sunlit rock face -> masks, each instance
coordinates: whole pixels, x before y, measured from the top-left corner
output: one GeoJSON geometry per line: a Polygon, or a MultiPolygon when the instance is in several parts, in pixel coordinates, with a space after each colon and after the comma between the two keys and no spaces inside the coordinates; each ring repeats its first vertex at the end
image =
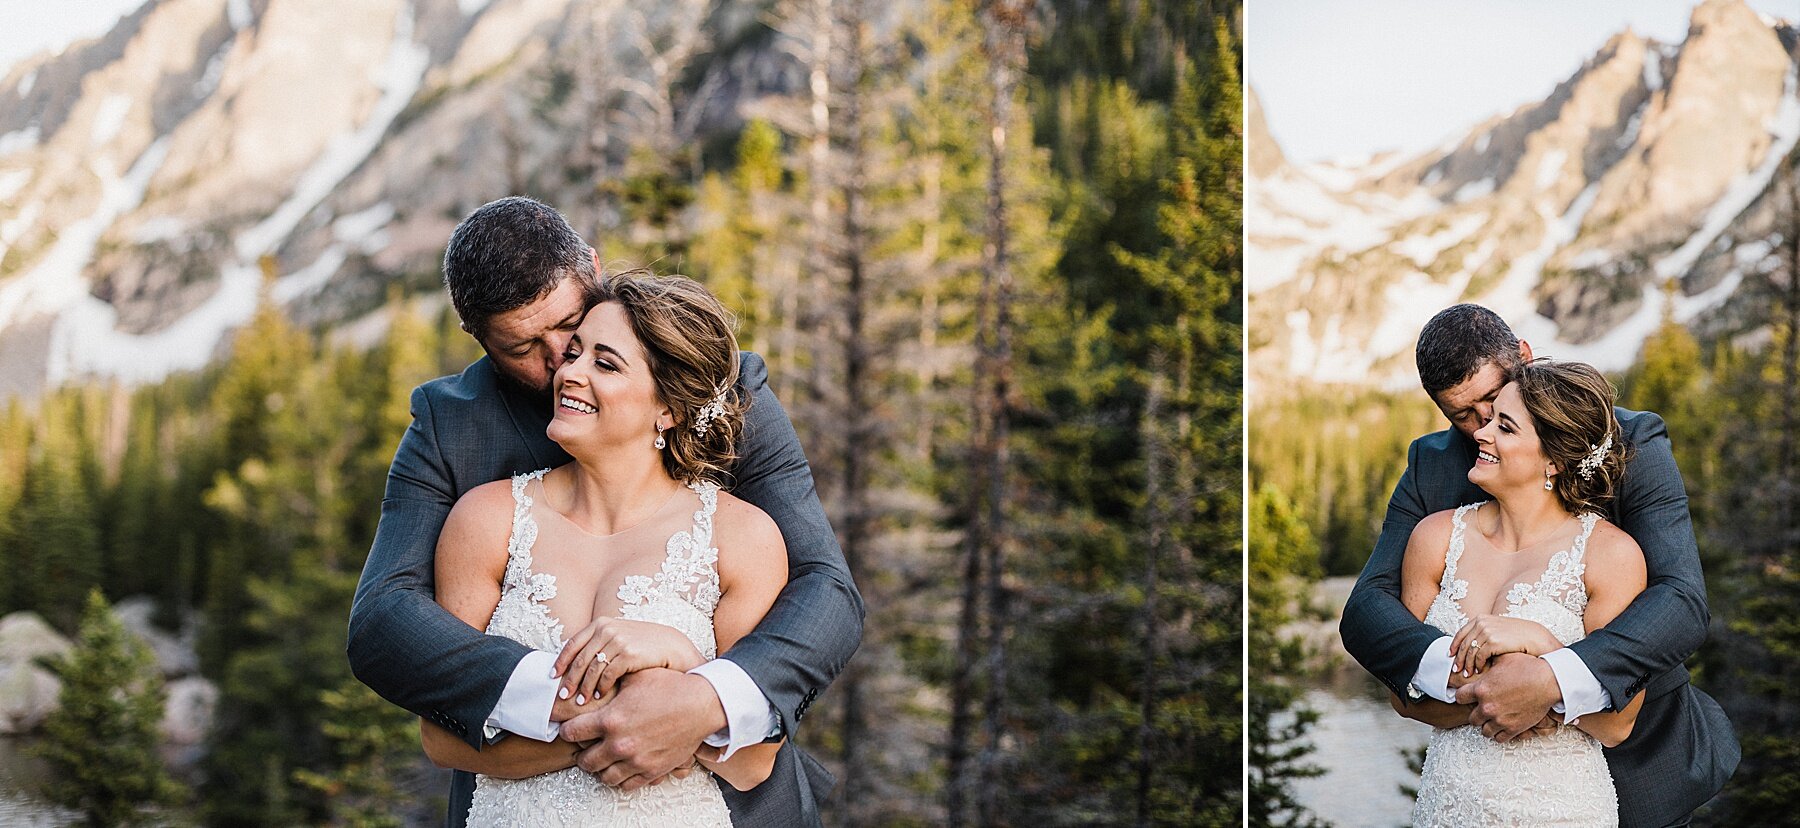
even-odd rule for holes
{"type": "Polygon", "coordinates": [[[1498,310],[1541,354],[1587,361],[1613,371],[1633,363],[1643,341],[1666,317],[1720,335],[1749,334],[1744,289],[1773,268],[1775,171],[1800,138],[1794,23],[1762,17],[1738,0],[1710,0],[1695,9],[1683,43],[1661,44],[1628,31],[1613,36],[1545,99],[1487,121],[1446,145],[1411,158],[1379,157],[1354,166],[1291,165],[1273,143],[1252,92],[1248,132],[1246,283],[1251,313],[1252,394],[1279,394],[1286,378],[1405,387],[1417,385],[1411,350],[1419,327],[1434,310],[1458,301],[1476,301],[1498,310]]]}
{"type": "Polygon", "coordinates": [[[88,377],[148,381],[214,360],[265,295],[304,323],[328,328],[365,318],[397,283],[414,292],[431,289],[450,229],[467,212],[491,199],[522,192],[555,204],[585,233],[602,228],[596,178],[615,173],[637,141],[672,122],[684,141],[736,129],[755,100],[792,91],[805,80],[790,52],[767,37],[745,36],[755,18],[707,14],[704,0],[645,5],[612,0],[151,0],[106,36],[25,60],[0,77],[0,399],[88,377]],[[652,117],[645,102],[660,69],[673,117],[652,117]],[[701,44],[682,65],[667,50],[682,42],[701,44]]]}

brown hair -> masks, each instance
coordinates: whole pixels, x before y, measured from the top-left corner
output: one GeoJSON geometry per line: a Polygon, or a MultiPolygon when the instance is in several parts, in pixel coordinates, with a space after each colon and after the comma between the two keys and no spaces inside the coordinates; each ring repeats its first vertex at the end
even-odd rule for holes
{"type": "Polygon", "coordinates": [[[589,306],[598,301],[595,268],[590,248],[555,209],[530,198],[515,196],[492,201],[475,210],[455,228],[443,258],[443,279],[453,305],[467,332],[485,343],[489,322],[498,314],[516,310],[552,292],[566,277],[575,279],[589,306]]]}
{"type": "Polygon", "coordinates": [[[598,301],[619,303],[644,349],[659,400],[673,412],[674,426],[662,434],[668,445],[661,453],[664,467],[671,477],[686,482],[706,480],[725,485],[729,476],[727,468],[736,457],[736,444],[750,400],[737,386],[740,366],[734,316],[699,282],[680,276],[656,276],[644,268],[602,274],[598,301]],[[723,414],[709,418],[704,435],[694,429],[699,412],[723,392],[723,414]]]}
{"type": "Polygon", "coordinates": [[[1584,363],[1535,359],[1521,367],[1517,380],[1524,405],[1531,416],[1544,454],[1560,471],[1554,478],[1553,491],[1566,510],[1576,514],[1591,512],[1604,515],[1606,506],[1613,497],[1630,455],[1614,410],[1615,389],[1598,370],[1584,363]],[[1587,477],[1582,477],[1582,463],[1610,438],[1611,442],[1587,477]]]}

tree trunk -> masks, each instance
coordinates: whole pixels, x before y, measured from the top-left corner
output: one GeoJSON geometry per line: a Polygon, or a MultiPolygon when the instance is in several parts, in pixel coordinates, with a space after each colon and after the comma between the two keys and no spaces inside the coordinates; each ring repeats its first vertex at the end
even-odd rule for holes
{"type": "Polygon", "coordinates": [[[1140,430],[1145,463],[1145,505],[1146,533],[1142,649],[1146,666],[1140,684],[1136,803],[1138,826],[1150,825],[1149,803],[1153,772],[1152,752],[1158,663],[1160,640],[1157,621],[1158,563],[1171,528],[1167,497],[1167,463],[1173,452],[1162,423],[1165,416],[1166,356],[1159,350],[1152,354],[1145,406],[1140,430]]]}
{"type": "Polygon", "coordinates": [[[1003,752],[1008,657],[1006,652],[1009,624],[1008,593],[1005,583],[1005,550],[1011,539],[1004,512],[1009,501],[1009,403],[1011,391],[1011,305],[1013,285],[1009,258],[1007,217],[1007,133],[1012,120],[1013,98],[1024,56],[1024,31],[1034,0],[989,0],[983,14],[990,86],[990,168],[983,270],[984,291],[992,294],[991,336],[986,340],[992,385],[986,397],[989,428],[988,467],[984,548],[984,602],[987,613],[985,660],[987,668],[986,695],[983,706],[984,744],[978,771],[980,821],[987,826],[1001,821],[999,768],[1003,752]]]}
{"type": "MultiPolygon", "coordinates": [[[[864,557],[871,527],[866,478],[871,449],[871,401],[868,333],[865,324],[868,302],[865,279],[869,253],[869,237],[865,213],[866,164],[863,115],[864,54],[867,32],[860,3],[853,0],[847,10],[850,42],[844,52],[848,79],[843,110],[844,148],[848,163],[842,190],[843,267],[845,282],[842,308],[846,326],[843,348],[845,394],[842,421],[846,430],[842,462],[844,519],[843,550],[853,579],[866,585],[864,557]]],[[[864,786],[862,671],[851,665],[840,682],[844,701],[842,728],[844,825],[859,826],[864,786]]]]}

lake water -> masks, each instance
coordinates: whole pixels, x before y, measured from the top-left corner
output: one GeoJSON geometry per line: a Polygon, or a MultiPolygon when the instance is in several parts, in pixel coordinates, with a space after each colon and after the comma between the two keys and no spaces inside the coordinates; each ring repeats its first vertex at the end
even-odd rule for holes
{"type": "Polygon", "coordinates": [[[1295,798],[1320,818],[1340,828],[1390,828],[1408,825],[1413,799],[1401,791],[1400,785],[1416,786],[1418,777],[1408,766],[1406,754],[1426,744],[1432,727],[1400,717],[1391,710],[1386,689],[1353,662],[1337,636],[1338,620],[1356,578],[1350,577],[1325,578],[1313,586],[1312,603],[1326,611],[1326,618],[1298,625],[1292,630],[1317,654],[1321,672],[1306,690],[1300,702],[1321,715],[1306,737],[1317,749],[1303,760],[1326,771],[1322,776],[1294,781],[1295,798]]]}
{"type": "Polygon", "coordinates": [[[1326,770],[1322,776],[1295,781],[1294,788],[1297,799],[1321,818],[1340,828],[1389,828],[1407,825],[1413,800],[1401,791],[1400,785],[1417,785],[1417,775],[1408,768],[1405,752],[1425,745],[1432,728],[1397,716],[1388,704],[1384,689],[1372,679],[1359,675],[1342,679],[1335,686],[1310,689],[1301,702],[1321,714],[1307,738],[1317,749],[1306,760],[1326,770]]]}
{"type": "Polygon", "coordinates": [[[35,740],[0,736],[0,825],[10,828],[60,828],[75,822],[79,816],[74,812],[51,805],[38,796],[46,771],[42,762],[29,753],[29,747],[35,740]]]}

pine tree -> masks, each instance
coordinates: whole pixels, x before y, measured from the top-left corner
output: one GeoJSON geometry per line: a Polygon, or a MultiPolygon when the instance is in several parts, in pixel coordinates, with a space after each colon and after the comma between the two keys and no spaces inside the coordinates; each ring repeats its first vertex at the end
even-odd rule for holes
{"type": "Polygon", "coordinates": [[[398,828],[405,823],[398,815],[407,808],[400,783],[408,764],[418,764],[417,719],[388,703],[352,677],[321,693],[320,701],[327,715],[321,728],[334,747],[337,765],[323,772],[306,769],[296,771],[295,780],[325,796],[334,824],[360,828],[398,828]]]}
{"type": "Polygon", "coordinates": [[[164,701],[161,677],[147,647],[125,631],[97,587],[88,594],[75,650],[49,665],[63,683],[58,708],[46,721],[42,755],[50,770],[49,796],[56,802],[81,812],[90,826],[135,825],[154,816],[157,807],[178,803],[184,792],[167,774],[156,752],[164,701]]]}
{"type": "Polygon", "coordinates": [[[1303,598],[1303,587],[1318,574],[1316,544],[1281,492],[1265,483],[1254,493],[1250,512],[1247,580],[1250,597],[1249,650],[1250,654],[1248,743],[1249,755],[1249,825],[1306,827],[1321,825],[1293,796],[1292,781],[1321,774],[1320,768],[1303,763],[1313,748],[1302,739],[1318,718],[1316,712],[1295,705],[1298,695],[1292,681],[1304,673],[1304,651],[1297,641],[1281,636],[1280,629],[1295,618],[1303,598]],[[1276,722],[1285,715],[1292,718],[1284,725],[1276,722]]]}

